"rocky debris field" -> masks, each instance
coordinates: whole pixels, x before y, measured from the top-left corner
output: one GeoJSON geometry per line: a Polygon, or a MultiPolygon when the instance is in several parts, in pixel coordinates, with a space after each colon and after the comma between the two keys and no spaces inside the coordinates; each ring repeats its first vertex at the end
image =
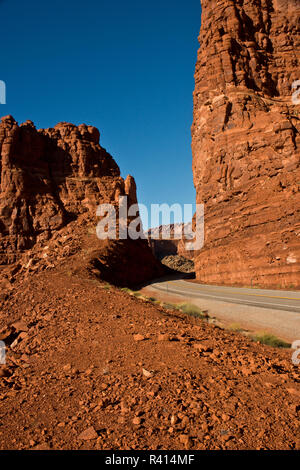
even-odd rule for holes
{"type": "Polygon", "coordinates": [[[8,294],[0,300],[0,339],[7,344],[7,365],[0,368],[0,449],[7,449],[291,449],[300,449],[299,420],[300,405],[299,367],[292,364],[290,350],[275,349],[258,344],[239,334],[223,330],[200,319],[194,319],[175,311],[165,309],[98,281],[74,276],[60,269],[39,273],[24,281],[16,281],[8,294]]]}
{"type": "Polygon", "coordinates": [[[177,255],[168,255],[170,256],[165,256],[161,261],[164,265],[175,271],[181,272],[184,273],[193,273],[194,271],[194,263],[192,260],[184,258],[183,256],[177,255]]]}

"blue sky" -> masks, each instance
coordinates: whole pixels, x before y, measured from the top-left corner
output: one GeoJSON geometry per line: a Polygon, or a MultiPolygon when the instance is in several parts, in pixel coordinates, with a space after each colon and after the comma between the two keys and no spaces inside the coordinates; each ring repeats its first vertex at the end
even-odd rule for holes
{"type": "Polygon", "coordinates": [[[195,198],[192,176],[192,164],[190,128],[192,123],[192,95],[194,87],[194,70],[198,45],[197,39],[200,27],[201,9],[199,0],[153,0],[149,2],[141,0],[50,0],[0,0],[1,32],[2,39],[0,79],[7,83],[7,105],[0,104],[0,115],[12,114],[19,123],[31,118],[38,127],[51,127],[61,121],[90,124],[99,128],[101,135],[101,145],[109,151],[117,162],[124,177],[129,173],[135,177],[138,187],[138,201],[149,207],[151,203],[186,204],[194,202],[195,198]]]}

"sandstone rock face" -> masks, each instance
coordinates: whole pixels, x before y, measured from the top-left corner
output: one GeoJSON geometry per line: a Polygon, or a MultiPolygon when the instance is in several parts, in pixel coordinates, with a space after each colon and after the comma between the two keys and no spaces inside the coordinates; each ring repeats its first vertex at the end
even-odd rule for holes
{"type": "Polygon", "coordinates": [[[292,84],[300,78],[300,0],[202,0],[202,25],[199,39],[200,45],[195,75],[194,116],[192,131],[193,171],[198,203],[205,203],[205,247],[196,255],[196,273],[199,280],[209,283],[248,285],[257,285],[265,287],[300,288],[300,106],[292,98],[292,84]]]}
{"type": "MultiPolygon", "coordinates": [[[[50,267],[59,260],[80,252],[82,246],[90,245],[84,253],[92,253],[99,261],[105,244],[105,275],[112,281],[130,283],[137,277],[133,270],[139,271],[140,264],[142,273],[138,280],[142,281],[156,274],[159,268],[148,247],[146,241],[128,242],[130,250],[126,251],[127,241],[123,241],[120,248],[117,242],[100,242],[96,236],[96,208],[101,203],[113,203],[116,207],[120,196],[127,195],[129,204],[136,203],[136,184],[130,175],[125,181],[121,178],[119,167],[110,155],[99,144],[100,135],[98,130],[92,126],[61,123],[50,129],[37,130],[32,122],[28,121],[19,126],[11,116],[2,117],[0,129],[0,266],[17,265],[17,270],[30,270],[50,267]],[[114,249],[118,249],[122,266],[122,273],[109,271],[109,262],[114,253],[114,249]],[[147,261],[145,269],[143,260],[147,261]]],[[[93,266],[93,261],[91,257],[88,261],[93,266]]]]}

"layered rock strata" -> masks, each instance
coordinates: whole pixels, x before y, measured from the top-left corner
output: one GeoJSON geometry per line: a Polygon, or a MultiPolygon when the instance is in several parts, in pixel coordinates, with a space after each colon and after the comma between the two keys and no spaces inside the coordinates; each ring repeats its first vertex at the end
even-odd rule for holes
{"type": "Polygon", "coordinates": [[[221,284],[254,285],[266,287],[300,288],[300,107],[296,89],[300,74],[300,2],[296,0],[202,0],[202,15],[199,50],[195,74],[194,115],[192,131],[193,171],[198,203],[205,203],[205,247],[197,254],[195,263],[197,278],[203,282],[221,284]]]}
{"type": "Polygon", "coordinates": [[[2,118],[0,127],[0,263],[2,267],[13,266],[16,272],[37,270],[51,267],[59,261],[76,254],[81,253],[87,266],[92,266],[112,282],[124,284],[148,279],[159,274],[160,267],[152,255],[146,241],[118,240],[100,241],[96,235],[96,227],[97,223],[96,210],[100,203],[111,203],[118,210],[119,196],[128,196],[128,205],[136,203],[136,188],[134,180],[130,175],[125,180],[121,177],[119,167],[111,156],[99,144],[100,133],[95,127],[84,125],[75,126],[69,123],[61,123],[50,129],[37,130],[31,121],[18,125],[11,115],[2,118]],[[114,263],[117,255],[119,267],[114,263]]]}

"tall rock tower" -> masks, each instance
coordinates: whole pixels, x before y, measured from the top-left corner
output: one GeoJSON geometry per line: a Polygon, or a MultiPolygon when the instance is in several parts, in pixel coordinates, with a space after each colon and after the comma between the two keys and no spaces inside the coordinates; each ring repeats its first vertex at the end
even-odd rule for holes
{"type": "Polygon", "coordinates": [[[196,274],[200,281],[215,284],[255,286],[281,288],[300,288],[300,100],[296,92],[300,75],[300,0],[202,0],[202,25],[199,39],[200,43],[195,75],[194,116],[192,131],[193,171],[198,203],[205,203],[205,246],[196,256],[196,274]]]}

